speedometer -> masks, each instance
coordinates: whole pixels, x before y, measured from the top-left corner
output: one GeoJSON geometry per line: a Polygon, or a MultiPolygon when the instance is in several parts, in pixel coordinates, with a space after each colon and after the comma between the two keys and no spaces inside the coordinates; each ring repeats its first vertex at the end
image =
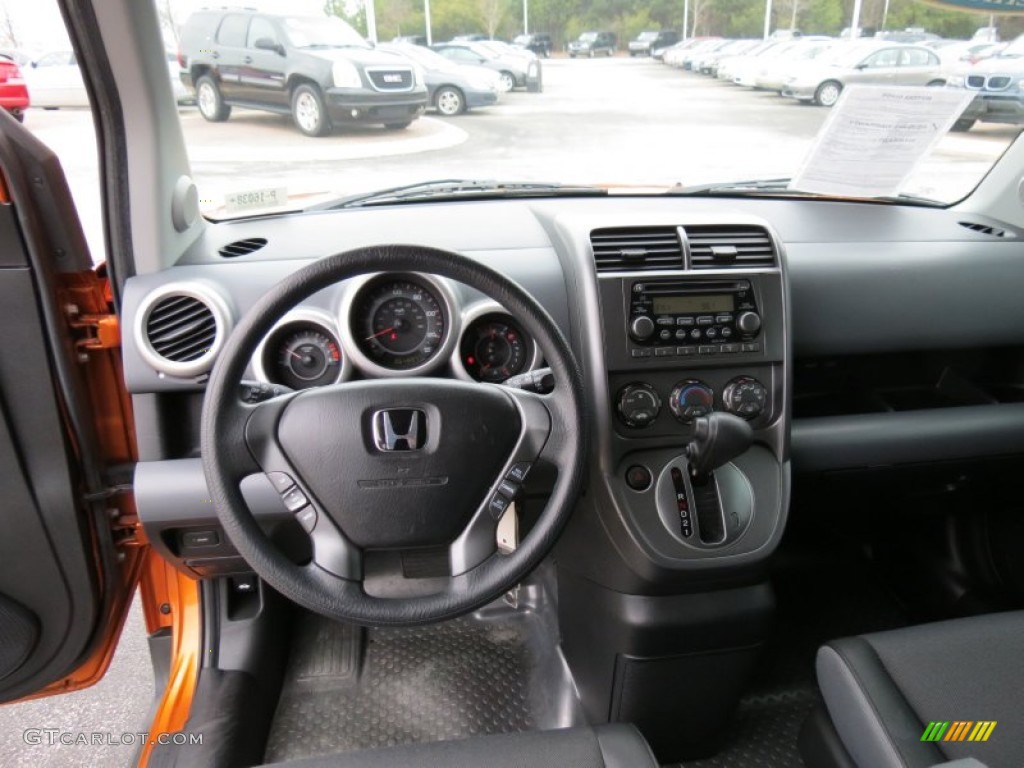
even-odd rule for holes
{"type": "Polygon", "coordinates": [[[447,319],[443,304],[434,291],[425,284],[411,278],[399,279],[385,278],[365,286],[354,303],[351,327],[354,340],[360,351],[373,363],[392,370],[409,370],[422,366],[435,357],[442,346],[446,335],[447,319]]]}

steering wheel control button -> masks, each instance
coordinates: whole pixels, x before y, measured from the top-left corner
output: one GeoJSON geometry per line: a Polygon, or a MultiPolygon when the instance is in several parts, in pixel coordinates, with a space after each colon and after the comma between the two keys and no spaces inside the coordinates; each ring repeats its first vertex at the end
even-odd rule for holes
{"type": "Polygon", "coordinates": [[[704,416],[713,411],[714,399],[714,392],[709,386],[698,380],[686,380],[676,385],[670,396],[670,407],[676,419],[684,423],[690,423],[697,418],[704,416]]]}
{"type": "Polygon", "coordinates": [[[512,466],[506,475],[506,479],[519,484],[523,483],[531,468],[531,464],[528,462],[519,462],[512,466]]]}
{"type": "Polygon", "coordinates": [[[267,477],[271,482],[277,491],[282,494],[286,492],[295,485],[294,481],[287,473],[276,471],[267,473],[267,477]]]}
{"type": "Polygon", "coordinates": [[[296,519],[307,533],[311,533],[315,527],[317,520],[317,511],[312,505],[308,505],[300,510],[295,514],[296,519]]]}
{"type": "Polygon", "coordinates": [[[690,538],[693,532],[692,521],[688,497],[686,491],[686,484],[681,470],[676,467],[672,467],[671,472],[671,476],[675,493],[677,510],[680,523],[680,533],[685,538],[690,538]]]}
{"type": "Polygon", "coordinates": [[[285,506],[290,512],[295,513],[299,511],[309,503],[308,499],[297,486],[282,494],[282,500],[285,506]]]}
{"type": "Polygon", "coordinates": [[[630,427],[637,428],[643,428],[652,423],[660,413],[661,401],[657,393],[651,385],[644,383],[633,383],[626,386],[619,392],[617,406],[618,414],[623,423],[630,427]]]}
{"type": "Polygon", "coordinates": [[[653,480],[651,472],[647,467],[640,465],[633,465],[627,469],[625,477],[627,485],[632,489],[639,492],[646,491],[651,485],[653,480]]]}
{"type": "Polygon", "coordinates": [[[505,512],[511,503],[510,499],[497,492],[492,498],[488,506],[488,510],[492,518],[499,519],[505,512]]]}

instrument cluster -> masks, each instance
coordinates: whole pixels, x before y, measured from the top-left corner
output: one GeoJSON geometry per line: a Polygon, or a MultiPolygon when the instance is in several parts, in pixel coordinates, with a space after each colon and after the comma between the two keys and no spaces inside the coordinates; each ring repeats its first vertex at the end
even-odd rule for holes
{"type": "Polygon", "coordinates": [[[253,368],[258,379],[298,390],[335,383],[353,377],[400,377],[420,375],[443,375],[496,384],[541,365],[539,348],[513,317],[493,300],[483,299],[460,303],[448,281],[433,276],[417,274],[380,274],[354,281],[345,288],[337,313],[303,307],[288,313],[265,338],[253,358],[253,368]]]}

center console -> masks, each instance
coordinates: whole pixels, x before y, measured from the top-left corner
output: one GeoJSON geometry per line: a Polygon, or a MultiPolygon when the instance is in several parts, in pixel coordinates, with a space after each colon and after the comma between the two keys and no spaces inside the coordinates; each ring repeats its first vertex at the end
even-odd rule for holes
{"type": "Polygon", "coordinates": [[[601,319],[600,338],[591,339],[584,365],[595,384],[596,481],[563,539],[558,557],[563,646],[590,719],[637,722],[663,763],[702,756],[716,749],[766,636],[774,606],[764,567],[782,536],[789,499],[790,364],[784,254],[766,221],[731,219],[588,226],[585,249],[592,265],[593,301],[601,319]]]}

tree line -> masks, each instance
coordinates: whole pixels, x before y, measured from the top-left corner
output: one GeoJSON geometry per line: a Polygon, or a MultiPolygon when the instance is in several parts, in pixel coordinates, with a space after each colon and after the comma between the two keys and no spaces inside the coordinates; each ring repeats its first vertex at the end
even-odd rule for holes
{"type": "MultiPolygon", "coordinates": [[[[611,30],[623,43],[645,30],[672,29],[682,32],[684,0],[528,0],[529,31],[548,33],[558,47],[587,30],[611,30]]],[[[978,28],[988,25],[989,15],[908,0],[882,0],[862,0],[861,28],[899,30],[916,26],[948,38],[969,39],[978,28]]],[[[430,0],[433,40],[442,42],[459,34],[483,33],[495,38],[511,39],[523,31],[523,0],[430,0]]],[[[690,35],[714,35],[731,38],[759,38],[763,33],[765,0],[690,0],[690,35]]],[[[773,0],[771,29],[796,27],[805,34],[837,35],[850,24],[854,0],[773,0]]],[[[378,39],[387,40],[397,36],[425,34],[423,0],[374,0],[378,39]]],[[[325,12],[344,18],[366,35],[365,0],[325,0],[325,12]]],[[[1024,17],[996,17],[1002,39],[1009,40],[1024,31],[1024,17]]]]}

